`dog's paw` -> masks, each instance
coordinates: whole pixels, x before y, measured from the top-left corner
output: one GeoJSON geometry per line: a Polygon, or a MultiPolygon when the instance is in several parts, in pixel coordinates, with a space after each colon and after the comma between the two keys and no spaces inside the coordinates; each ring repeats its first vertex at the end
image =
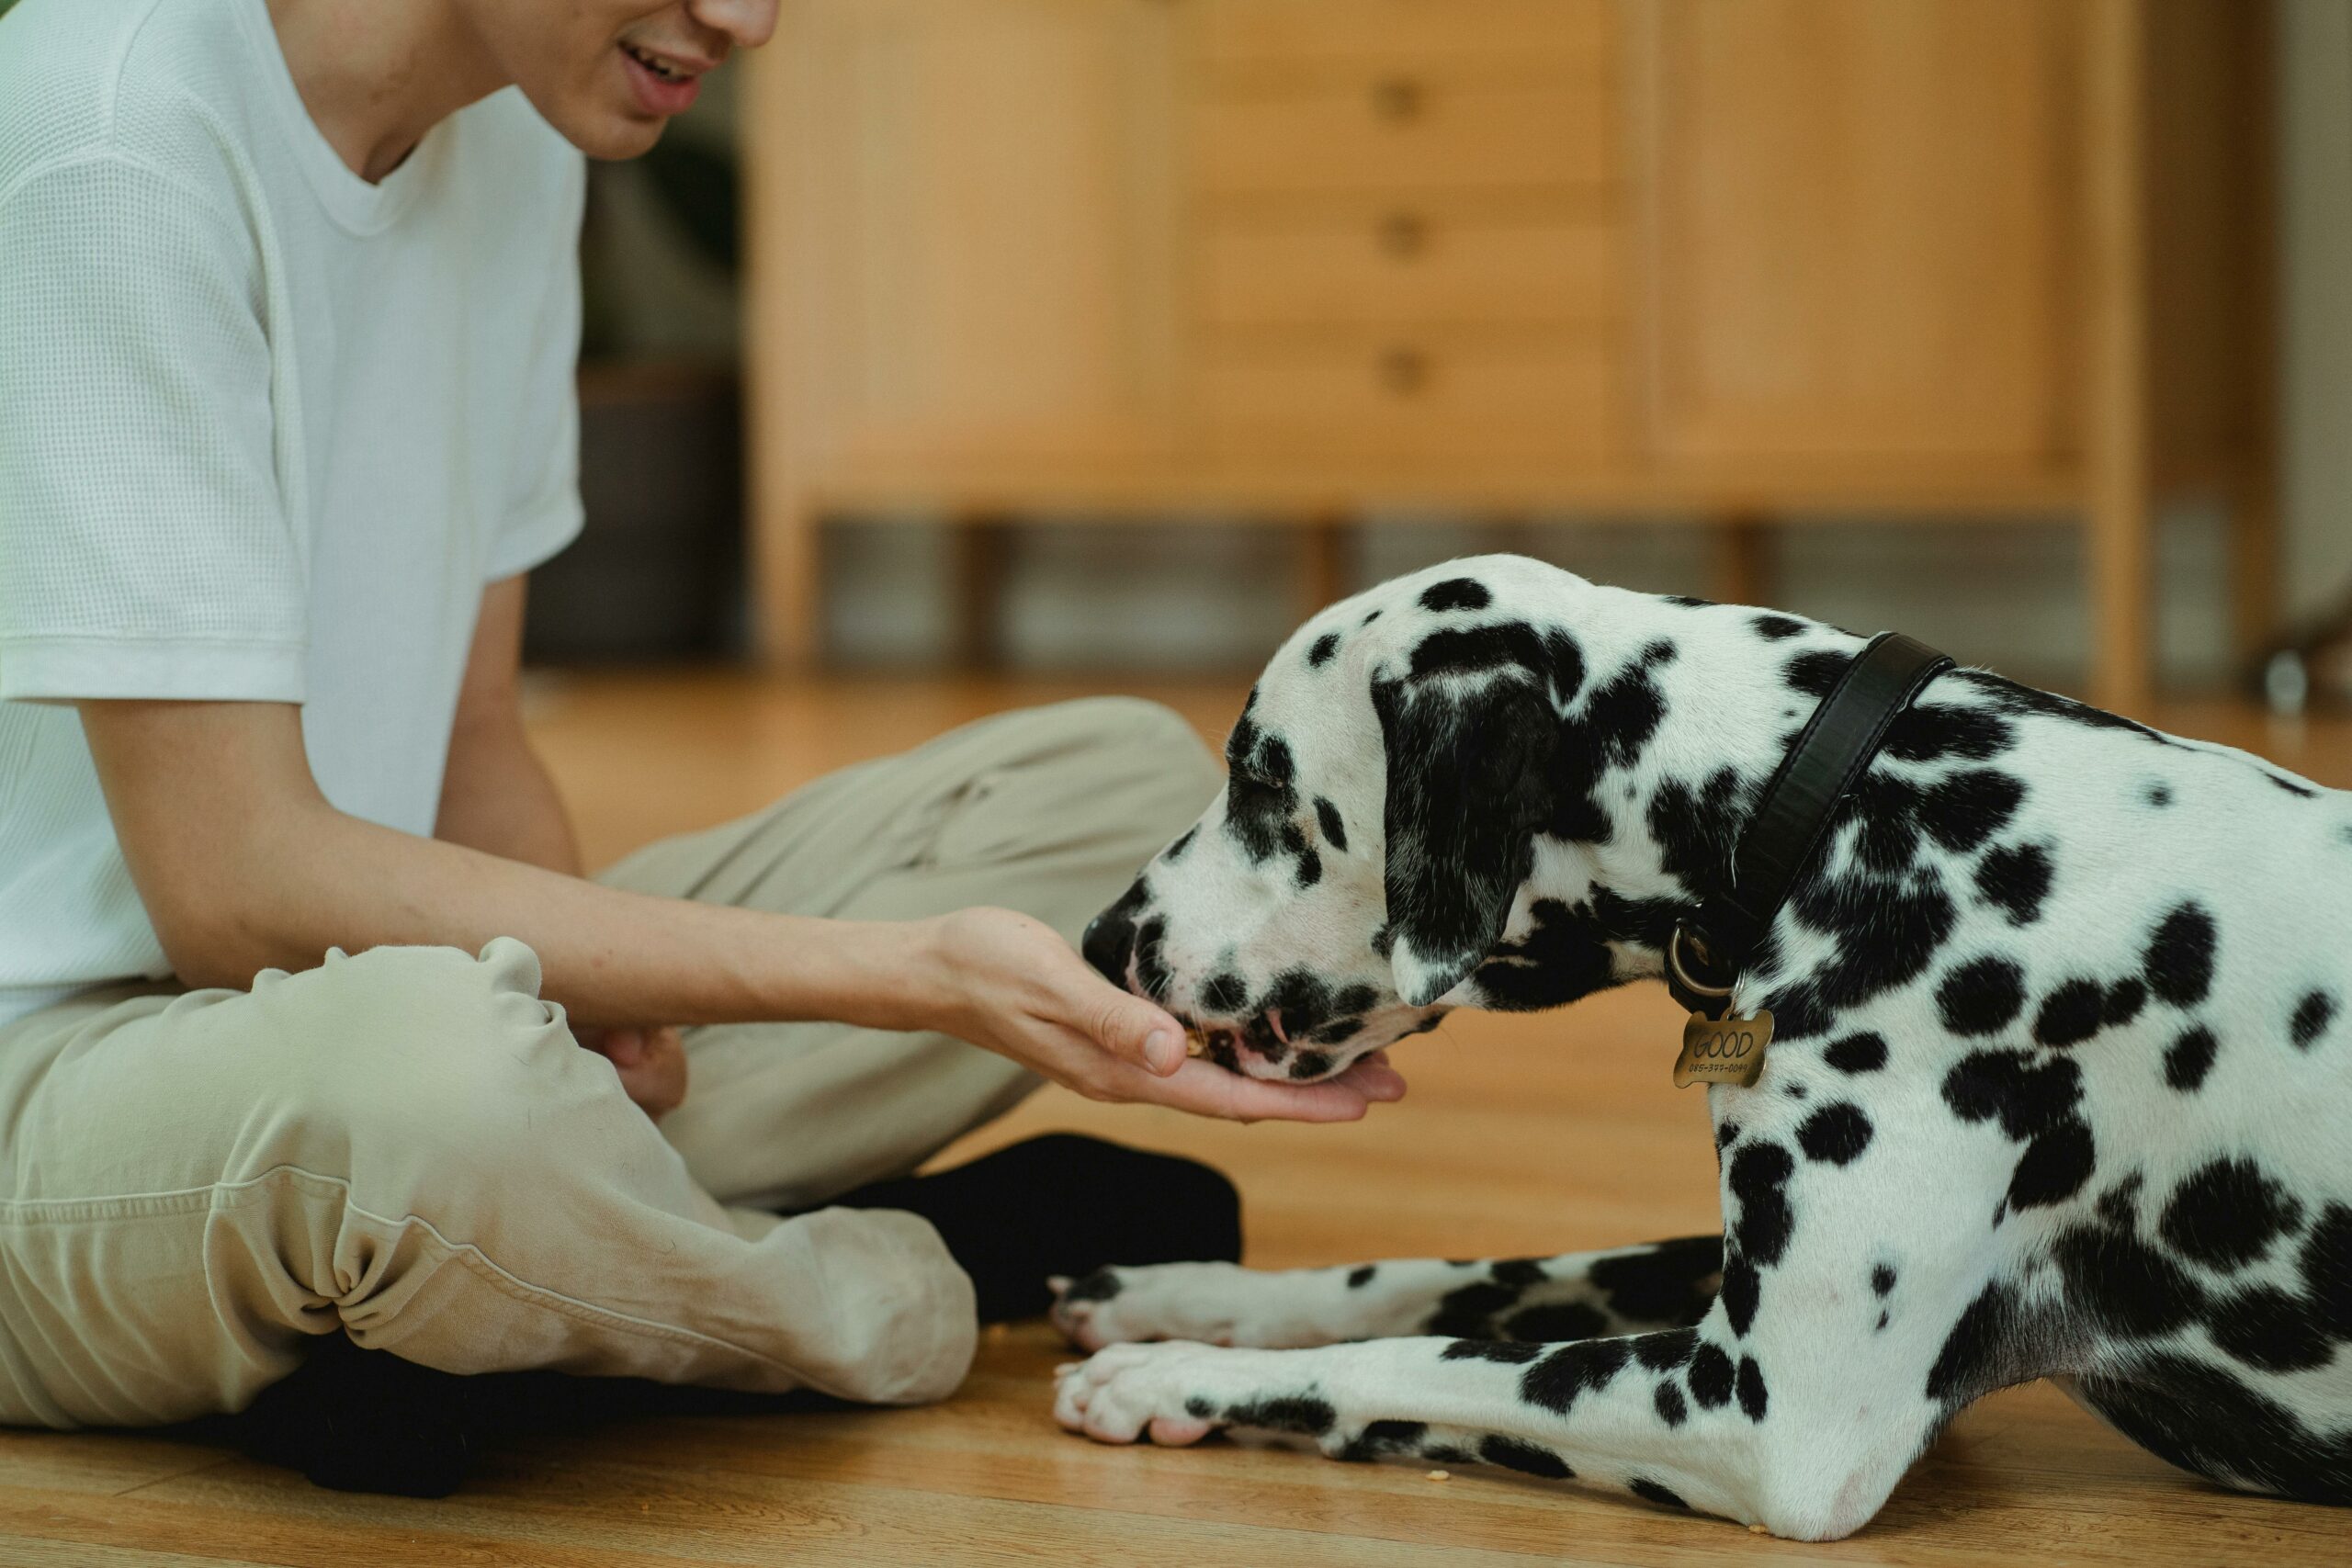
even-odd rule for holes
{"type": "Polygon", "coordinates": [[[1059,1278],[1051,1281],[1056,1296],[1050,1321],[1073,1345],[1091,1352],[1110,1345],[1162,1340],[1190,1340],[1222,1346],[1280,1346],[1278,1326],[1281,1276],[1260,1273],[1228,1263],[1206,1262],[1099,1269],[1074,1281],[1059,1278]]]}
{"type": "Polygon", "coordinates": [[[1063,1427],[1102,1442],[1132,1443],[1144,1438],[1170,1447],[1190,1444],[1233,1422],[1233,1412],[1252,1405],[1281,1368],[1268,1364],[1277,1353],[1171,1341],[1161,1344],[1116,1344],[1083,1361],[1057,1368],[1054,1416],[1063,1427]]]}

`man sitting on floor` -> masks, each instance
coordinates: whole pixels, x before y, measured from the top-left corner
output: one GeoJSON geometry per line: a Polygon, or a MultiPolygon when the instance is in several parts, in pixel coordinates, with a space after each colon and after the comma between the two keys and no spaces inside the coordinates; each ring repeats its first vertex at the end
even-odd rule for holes
{"type": "MultiPolygon", "coordinates": [[[[578,530],[574,374],[582,158],[642,152],[730,48],[766,39],[774,0],[25,0],[0,25],[0,1422],[60,1426],[156,1424],[245,1407],[331,1334],[447,1374],[538,1369],[907,1403],[946,1394],[974,1351],[974,1287],[931,1223],[898,1209],[824,1207],[852,1188],[895,1179],[1048,1077],[1089,1094],[1227,1116],[1344,1120],[1402,1090],[1384,1068],[1321,1087],[1263,1085],[1188,1059],[1174,1021],[1093,976],[1067,940],[1217,787],[1214,762],[1174,715],[1134,701],[1099,701],[1001,716],[820,781],[748,819],[650,847],[590,881],[516,709],[525,574],[578,530]]],[[[1052,1223],[1054,1189],[996,1224],[1052,1223]]]]}

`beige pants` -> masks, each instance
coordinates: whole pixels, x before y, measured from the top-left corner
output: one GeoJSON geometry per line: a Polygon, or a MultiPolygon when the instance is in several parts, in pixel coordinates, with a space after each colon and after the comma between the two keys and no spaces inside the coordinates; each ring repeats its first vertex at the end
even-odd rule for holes
{"type": "MultiPolygon", "coordinates": [[[[383,948],[258,978],[251,991],[111,987],[0,1027],[0,1423],[68,1426],[158,1423],[239,1408],[297,1365],[305,1337],[345,1328],[358,1341],[456,1373],[538,1367],[775,1391],[806,1385],[854,1399],[909,1403],[947,1394],[967,1371],[975,1337],[970,1285],[925,1221],[897,1212],[824,1209],[779,1222],[763,1206],[808,1208],[855,1185],[904,1173],[961,1133],[1018,1102],[1036,1080],[1007,1061],[947,1038],[818,1024],[718,1026],[690,1032],[690,1096],[657,1130],[624,1096],[610,1065],[573,1043],[560,1010],[537,999],[538,961],[522,943],[501,938],[476,956],[447,948],[383,948]]],[[[909,919],[981,902],[1024,908],[1071,937],[1157,847],[1195,816],[1217,786],[1214,762],[1177,716],[1141,702],[1098,700],[1000,716],[817,782],[754,818],[652,846],[606,874],[614,885],[763,909],[851,919],[909,919]]]]}

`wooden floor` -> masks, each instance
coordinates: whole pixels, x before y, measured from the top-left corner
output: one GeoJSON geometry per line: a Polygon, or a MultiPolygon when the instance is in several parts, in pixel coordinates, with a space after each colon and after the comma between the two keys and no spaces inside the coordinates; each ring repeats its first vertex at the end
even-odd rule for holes
{"type": "MultiPolygon", "coordinates": [[[[0,1565],[152,1563],[950,1564],[1022,1562],[1112,1565],[1499,1563],[2341,1563],[2352,1561],[2352,1514],[2229,1496],[2177,1473],[2121,1441],[2045,1386],[2009,1392],[1966,1414],[1859,1537],[1827,1547],[1790,1544],[1605,1496],[1480,1472],[1433,1483],[1419,1472],[1210,1444],[1190,1451],[1102,1449],[1059,1433],[1046,1413],[1053,1339],[1033,1325],[992,1334],[964,1392],[927,1411],[651,1421],[520,1448],[459,1496],[438,1504],[348,1497],[206,1448],[130,1435],[0,1434],[0,1565]]],[[[1284,1265],[1396,1256],[1542,1253],[1713,1229],[1713,1175],[1702,1097],[1668,1085],[1679,1017],[1656,987],[1640,987],[1533,1020],[1464,1014],[1397,1053],[1414,1086],[1408,1100],[1347,1128],[1234,1127],[1045,1093],[949,1157],[1058,1126],[1197,1154],[1233,1172],[1247,1197],[1252,1262],[1284,1265]]],[[[721,676],[549,679],[534,689],[535,726],[599,863],[651,837],[749,809],[814,774],[1001,707],[1080,694],[1072,683],[872,681],[785,686],[721,676]]],[[[2337,787],[2352,785],[2352,723],[2277,728],[2224,704],[2156,713],[2165,727],[2249,746],[2337,787]]],[[[1150,690],[1216,735],[1239,706],[1237,684],[1150,690]]]]}

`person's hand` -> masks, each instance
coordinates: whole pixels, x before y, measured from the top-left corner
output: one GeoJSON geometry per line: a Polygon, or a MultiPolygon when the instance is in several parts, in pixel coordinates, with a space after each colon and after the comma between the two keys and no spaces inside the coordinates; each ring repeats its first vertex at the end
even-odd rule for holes
{"type": "Polygon", "coordinates": [[[605,1028],[575,1026],[573,1033],[580,1045],[603,1055],[615,1066],[628,1097],[656,1122],[684,1100],[687,1088],[687,1062],[680,1030],[674,1027],[644,1028],[640,1027],[605,1028]]]}
{"type": "Polygon", "coordinates": [[[1188,1055],[1182,1026],[1163,1010],[1105,981],[1049,926],[1012,910],[981,907],[919,922],[933,1002],[931,1025],[1008,1057],[1093,1100],[1159,1103],[1198,1114],[1244,1121],[1343,1122],[1362,1118],[1371,1103],[1402,1098],[1405,1080],[1376,1054],[1325,1083],[1297,1084],[1249,1078],[1188,1055]]]}

